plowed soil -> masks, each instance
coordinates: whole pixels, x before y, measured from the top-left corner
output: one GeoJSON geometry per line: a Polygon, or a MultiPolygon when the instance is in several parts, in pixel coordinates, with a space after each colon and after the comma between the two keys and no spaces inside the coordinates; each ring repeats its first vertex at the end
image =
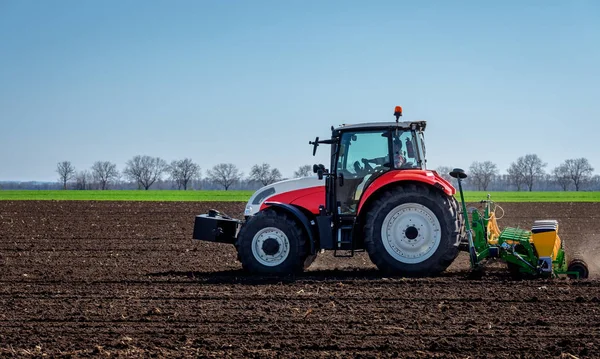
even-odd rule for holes
{"type": "MultiPolygon", "coordinates": [[[[333,258],[330,253],[322,254],[305,275],[282,279],[248,277],[241,272],[233,246],[193,241],[191,237],[194,216],[214,207],[238,217],[242,214],[244,203],[199,203],[0,201],[0,356],[35,356],[216,357],[309,357],[498,358],[600,357],[600,280],[512,280],[500,264],[492,264],[480,279],[468,275],[468,259],[463,253],[442,277],[420,279],[384,278],[376,271],[364,252],[347,259],[333,258]]],[[[534,219],[558,218],[560,233],[570,252],[583,252],[595,276],[600,255],[600,203],[503,204],[506,214],[499,225],[529,228],[534,219]]]]}

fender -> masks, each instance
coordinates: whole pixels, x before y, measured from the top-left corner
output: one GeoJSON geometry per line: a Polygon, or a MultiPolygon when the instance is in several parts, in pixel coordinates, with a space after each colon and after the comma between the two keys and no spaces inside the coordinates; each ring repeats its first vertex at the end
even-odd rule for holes
{"type": "Polygon", "coordinates": [[[437,172],[429,170],[400,170],[396,171],[390,171],[385,173],[371,183],[361,197],[357,211],[359,214],[362,208],[372,195],[380,189],[388,185],[406,181],[414,182],[418,182],[433,186],[441,190],[448,196],[453,196],[456,192],[456,190],[451,183],[442,178],[437,172]]]}
{"type": "Polygon", "coordinates": [[[263,204],[267,207],[274,207],[278,210],[284,211],[300,221],[307,233],[309,238],[310,250],[310,254],[315,254],[315,240],[313,232],[311,228],[310,222],[307,216],[295,206],[289,204],[277,202],[270,202],[268,201],[263,204]]]}

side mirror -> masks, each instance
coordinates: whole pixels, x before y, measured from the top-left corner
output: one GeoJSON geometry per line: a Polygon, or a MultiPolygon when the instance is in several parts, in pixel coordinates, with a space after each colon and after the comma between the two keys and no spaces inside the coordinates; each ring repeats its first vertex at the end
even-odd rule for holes
{"type": "Polygon", "coordinates": [[[323,179],[324,173],[326,172],[325,167],[323,164],[314,164],[313,167],[313,172],[317,174],[319,180],[323,179]]]}
{"type": "Polygon", "coordinates": [[[317,155],[316,154],[317,148],[319,144],[319,137],[316,137],[315,141],[309,141],[309,144],[312,145],[313,145],[313,156],[317,155]]]}
{"type": "Polygon", "coordinates": [[[448,174],[452,177],[458,179],[463,179],[467,178],[467,175],[464,170],[459,168],[455,168],[448,174]]]}
{"type": "Polygon", "coordinates": [[[413,145],[411,140],[407,138],[406,141],[406,149],[408,157],[409,158],[415,158],[415,155],[413,145]]]}

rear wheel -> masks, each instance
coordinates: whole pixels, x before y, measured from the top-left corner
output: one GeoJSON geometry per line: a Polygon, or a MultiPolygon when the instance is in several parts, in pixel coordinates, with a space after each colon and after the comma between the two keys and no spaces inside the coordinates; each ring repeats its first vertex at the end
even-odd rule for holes
{"type": "Polygon", "coordinates": [[[434,189],[423,185],[410,184],[405,186],[395,188],[385,192],[376,200],[372,204],[366,217],[365,228],[365,246],[370,258],[377,266],[381,270],[389,274],[415,276],[426,276],[438,274],[446,269],[458,255],[458,248],[460,240],[461,222],[454,199],[434,189]]]}
{"type": "Polygon", "coordinates": [[[243,225],[238,237],[238,257],[244,269],[252,273],[285,275],[300,272],[310,264],[314,258],[309,253],[305,235],[298,223],[284,213],[279,213],[273,210],[265,210],[253,216],[243,225]]]}

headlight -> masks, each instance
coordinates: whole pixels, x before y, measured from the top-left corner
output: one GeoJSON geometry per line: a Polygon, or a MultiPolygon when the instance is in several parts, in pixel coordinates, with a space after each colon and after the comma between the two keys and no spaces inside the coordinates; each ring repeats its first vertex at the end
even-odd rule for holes
{"type": "Polygon", "coordinates": [[[253,205],[257,205],[262,203],[263,200],[275,193],[275,189],[272,187],[261,192],[256,196],[252,202],[253,205]]]}
{"type": "Polygon", "coordinates": [[[251,215],[253,207],[249,205],[247,205],[245,209],[245,213],[244,211],[245,216],[247,216],[251,215]]]}

